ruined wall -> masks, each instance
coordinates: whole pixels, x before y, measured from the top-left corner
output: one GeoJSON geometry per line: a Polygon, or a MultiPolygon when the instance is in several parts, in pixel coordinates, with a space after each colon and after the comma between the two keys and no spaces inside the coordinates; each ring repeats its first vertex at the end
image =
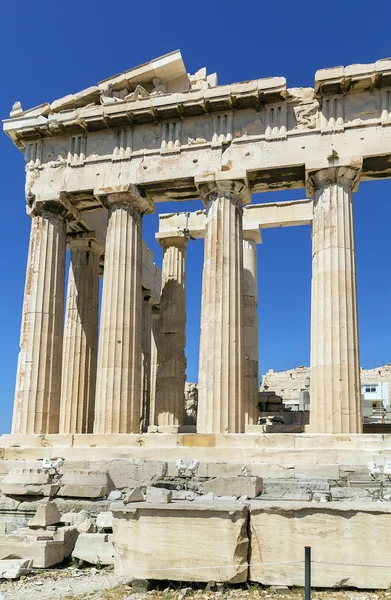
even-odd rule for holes
{"type": "MultiPolygon", "coordinates": [[[[289,400],[298,399],[301,390],[308,389],[310,382],[310,367],[300,366],[294,369],[278,372],[271,369],[264,375],[262,380],[261,391],[272,391],[285,400],[289,400]]],[[[371,369],[365,369],[361,368],[361,384],[387,382],[390,384],[388,387],[389,391],[388,405],[391,403],[391,363],[381,366],[371,369]]]]}

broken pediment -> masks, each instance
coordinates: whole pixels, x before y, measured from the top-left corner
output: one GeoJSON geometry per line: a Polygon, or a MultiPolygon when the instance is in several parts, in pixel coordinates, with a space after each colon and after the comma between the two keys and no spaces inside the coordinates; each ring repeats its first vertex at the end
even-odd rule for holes
{"type": "Polygon", "coordinates": [[[69,94],[48,104],[25,111],[22,110],[20,104],[15,103],[10,116],[15,118],[31,114],[41,114],[56,113],[94,105],[108,105],[120,102],[130,102],[156,96],[209,88],[217,86],[217,74],[207,75],[206,68],[202,68],[193,75],[188,75],[180,51],[177,50],[168,54],[101,81],[96,85],[74,94],[69,94]]]}

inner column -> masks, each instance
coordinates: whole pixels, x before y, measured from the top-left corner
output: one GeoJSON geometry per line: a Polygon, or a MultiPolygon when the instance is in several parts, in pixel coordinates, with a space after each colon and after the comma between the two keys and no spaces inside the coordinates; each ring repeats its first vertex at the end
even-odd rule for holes
{"type": "Polygon", "coordinates": [[[100,259],[103,249],[101,245],[97,243],[91,234],[68,234],[68,246],[71,254],[70,263],[65,318],[61,399],[59,433],[92,433],[93,428],[97,362],[98,328],[99,278],[100,259]]]}
{"type": "Polygon", "coordinates": [[[258,328],[258,316],[257,312],[258,300],[257,277],[257,243],[260,239],[260,232],[243,231],[243,270],[244,304],[244,383],[245,405],[245,425],[251,425],[256,424],[258,419],[258,411],[257,407],[258,401],[259,384],[258,377],[258,357],[259,353],[258,328]]]}
{"type": "Polygon", "coordinates": [[[109,212],[109,217],[106,241],[98,362],[94,433],[140,433],[141,377],[141,323],[142,283],[141,279],[142,259],[142,249],[141,230],[142,214],[154,211],[153,202],[140,196],[136,190],[132,192],[121,192],[108,194],[104,200],[109,212]]]}
{"type": "Polygon", "coordinates": [[[156,235],[163,248],[162,287],[160,302],[159,344],[157,350],[157,364],[155,411],[155,421],[160,431],[171,432],[176,432],[184,421],[184,396],[186,361],[185,357],[186,335],[186,306],[185,283],[185,268],[186,250],[188,238],[183,235],[159,238],[159,234],[156,235]]]}
{"type": "Polygon", "coordinates": [[[311,351],[311,382],[310,427],[311,433],[360,433],[362,428],[358,326],[354,232],[353,223],[352,189],[359,176],[358,170],[347,167],[331,167],[311,174],[309,182],[314,195],[313,236],[311,351]]]}
{"type": "Polygon", "coordinates": [[[206,208],[202,296],[198,408],[197,433],[232,433],[243,432],[245,421],[243,368],[244,362],[243,319],[243,265],[242,194],[246,189],[243,183],[236,181],[223,180],[202,184],[199,189],[206,208]]]}

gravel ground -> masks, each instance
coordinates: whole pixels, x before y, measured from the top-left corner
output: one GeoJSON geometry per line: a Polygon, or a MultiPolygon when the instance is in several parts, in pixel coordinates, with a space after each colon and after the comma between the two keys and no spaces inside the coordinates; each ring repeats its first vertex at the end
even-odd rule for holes
{"type": "MultiPolygon", "coordinates": [[[[22,578],[18,581],[0,582],[0,600],[185,600],[245,600],[285,600],[304,600],[304,590],[300,588],[286,589],[284,594],[278,594],[270,588],[264,588],[258,585],[248,585],[220,587],[214,591],[207,591],[204,584],[194,584],[191,588],[179,583],[165,583],[160,585],[160,589],[154,589],[148,592],[134,592],[128,582],[128,578],[122,578],[115,575],[112,571],[91,569],[79,571],[75,567],[57,571],[41,571],[22,578]]],[[[312,590],[312,600],[391,600],[391,591],[340,590],[312,590]]]]}
{"type": "Polygon", "coordinates": [[[111,571],[104,571],[88,570],[88,572],[80,571],[76,569],[67,569],[62,571],[52,571],[38,572],[22,578],[18,581],[2,581],[0,584],[0,600],[44,600],[87,599],[102,598],[104,597],[100,594],[106,590],[112,590],[118,586],[120,586],[129,593],[132,588],[123,585],[128,579],[118,577],[111,571]]]}

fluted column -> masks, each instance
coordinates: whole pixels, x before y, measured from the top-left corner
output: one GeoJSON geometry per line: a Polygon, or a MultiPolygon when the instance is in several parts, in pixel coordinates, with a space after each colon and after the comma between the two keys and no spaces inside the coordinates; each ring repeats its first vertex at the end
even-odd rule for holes
{"type": "Polygon", "coordinates": [[[358,326],[356,283],[355,252],[353,221],[352,190],[358,176],[358,171],[348,167],[331,167],[311,174],[309,181],[314,196],[312,284],[311,364],[310,431],[316,433],[357,433],[362,431],[358,326]]]}
{"type": "Polygon", "coordinates": [[[257,258],[256,235],[259,239],[259,234],[254,234],[244,231],[243,248],[243,280],[244,302],[244,384],[245,406],[245,425],[257,424],[258,412],[257,406],[258,400],[259,385],[258,378],[258,349],[259,345],[258,338],[258,316],[257,312],[258,300],[257,277],[257,258]]]}
{"type": "Polygon", "coordinates": [[[245,418],[243,369],[244,361],[243,326],[243,264],[242,195],[244,184],[233,181],[224,181],[205,184],[200,188],[200,193],[206,207],[201,323],[199,376],[199,394],[197,424],[197,433],[235,433],[244,431],[245,418]]]}
{"type": "Polygon", "coordinates": [[[125,192],[111,193],[106,196],[105,201],[109,214],[106,243],[99,344],[94,433],[140,433],[141,361],[141,319],[142,285],[141,280],[142,258],[141,221],[143,212],[152,212],[153,204],[145,198],[141,198],[136,192],[125,192]]]}
{"type": "Polygon", "coordinates": [[[141,362],[141,428],[142,432],[146,432],[150,421],[150,404],[151,382],[151,340],[152,318],[152,305],[150,302],[151,296],[149,290],[143,290],[142,299],[142,321],[141,344],[142,359],[141,362]]]}
{"type": "Polygon", "coordinates": [[[61,378],[63,321],[65,265],[66,239],[65,211],[61,203],[51,202],[42,205],[32,216],[22,321],[12,428],[13,434],[34,434],[57,433],[59,425],[61,378]]]}
{"type": "Polygon", "coordinates": [[[100,259],[103,249],[89,234],[73,234],[68,236],[68,245],[70,252],[70,261],[64,331],[63,363],[60,416],[60,433],[93,433],[97,361],[98,325],[99,280],[100,259]]]}
{"type": "Polygon", "coordinates": [[[150,402],[149,425],[154,427],[156,424],[155,408],[156,390],[156,382],[158,365],[157,360],[157,356],[159,343],[160,323],[160,309],[155,306],[152,309],[151,343],[151,366],[150,373],[151,377],[150,390],[150,402]]]}
{"type": "Polygon", "coordinates": [[[183,234],[178,236],[161,238],[159,241],[163,248],[162,289],[160,301],[160,322],[159,343],[157,353],[157,360],[158,364],[156,382],[155,417],[156,423],[159,428],[169,428],[173,431],[184,423],[184,395],[186,362],[185,355],[186,333],[185,265],[187,238],[183,234]]]}

